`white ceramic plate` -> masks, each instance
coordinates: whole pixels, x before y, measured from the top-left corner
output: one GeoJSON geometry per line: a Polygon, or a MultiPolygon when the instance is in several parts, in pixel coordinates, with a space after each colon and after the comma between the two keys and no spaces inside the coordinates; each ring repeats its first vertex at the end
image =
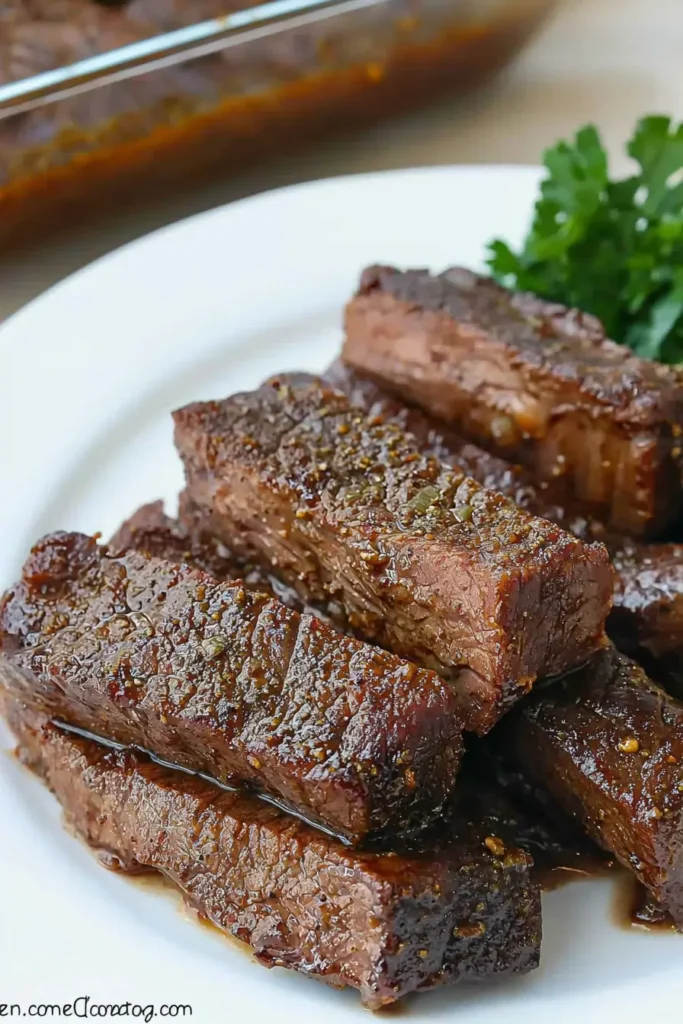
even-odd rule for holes
{"type": "MultiPolygon", "coordinates": [[[[107,534],[139,503],[163,495],[171,504],[181,485],[181,470],[172,446],[169,410],[191,400],[219,396],[254,385],[274,371],[324,368],[340,345],[340,311],[364,264],[377,261],[440,268],[457,262],[478,265],[491,235],[521,238],[539,180],[534,169],[465,167],[415,170],[319,182],[246,200],[165,229],[106,257],[50,291],[0,328],[0,586],[12,581],[32,540],[55,527],[107,534]]],[[[195,1023],[324,1020],[328,1022],[370,1020],[353,992],[339,993],[283,970],[265,971],[233,944],[186,919],[176,899],[104,871],[86,849],[62,830],[56,802],[8,755],[0,758],[0,1005],[68,1002],[86,994],[95,1003],[190,1004],[195,1023]]],[[[614,923],[612,884],[597,880],[573,885],[545,897],[543,968],[526,978],[489,987],[452,989],[414,998],[403,1012],[410,1020],[531,1024],[564,1021],[628,1021],[660,1011],[674,1024],[681,1019],[683,945],[677,936],[626,930],[614,923]]]]}

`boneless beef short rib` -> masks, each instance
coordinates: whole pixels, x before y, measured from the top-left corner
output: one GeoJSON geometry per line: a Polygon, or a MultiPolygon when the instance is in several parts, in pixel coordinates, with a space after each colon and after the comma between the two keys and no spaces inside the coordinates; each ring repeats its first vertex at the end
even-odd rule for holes
{"type": "Polygon", "coordinates": [[[466,799],[440,837],[424,852],[394,850],[386,853],[359,852],[249,794],[224,791],[196,776],[163,767],[130,750],[114,750],[62,730],[12,701],[6,701],[4,710],[19,742],[19,755],[53,790],[70,825],[100,854],[105,864],[129,872],[159,870],[180,888],[188,904],[215,925],[249,944],[262,964],[290,968],[321,979],[336,987],[356,987],[367,1006],[377,1008],[415,991],[465,980],[483,980],[524,973],[538,966],[541,936],[540,893],[530,871],[531,857],[510,844],[508,813],[500,814],[490,800],[466,799]]]}
{"type": "Polygon", "coordinates": [[[461,754],[461,726],[452,689],[434,673],[338,633],[311,615],[300,615],[268,594],[250,591],[242,582],[220,582],[172,556],[170,561],[136,549],[114,556],[88,536],[60,533],[46,537],[32,549],[21,579],[0,603],[0,680],[15,698],[66,723],[119,742],[146,748],[166,761],[228,781],[244,782],[352,841],[424,825],[438,814],[453,789],[461,754]]]}
{"type": "Polygon", "coordinates": [[[666,694],[647,677],[639,665],[609,647],[598,654],[590,664],[551,685],[538,687],[528,701],[507,718],[491,739],[491,745],[507,754],[529,781],[548,791],[566,812],[573,816],[601,846],[615,854],[652,892],[679,928],[683,930],[683,704],[666,694]]]}
{"type": "Polygon", "coordinates": [[[194,404],[175,413],[176,443],[185,463],[188,497],[205,515],[211,530],[243,556],[257,557],[312,603],[342,605],[351,628],[401,654],[438,669],[455,687],[469,728],[483,732],[542,675],[560,672],[588,658],[603,643],[603,625],[611,602],[612,574],[604,547],[586,545],[551,524],[531,516],[434,457],[423,455],[413,439],[394,424],[364,415],[341,392],[318,382],[272,385],[222,401],[194,404]]]}
{"type": "MultiPolygon", "coordinates": [[[[495,455],[464,439],[448,426],[385,392],[371,380],[338,360],[324,373],[324,379],[343,391],[353,403],[372,416],[382,416],[386,422],[394,422],[413,434],[423,452],[433,454],[452,465],[458,465],[485,487],[499,491],[533,514],[554,522],[583,539],[601,539],[608,547],[615,572],[614,604],[607,625],[609,635],[619,649],[643,661],[648,671],[678,695],[683,694],[683,544],[640,543],[611,532],[581,504],[569,498],[561,483],[535,480],[529,470],[495,455]]],[[[295,380],[314,379],[298,373],[295,380]]]]}
{"type": "Polygon", "coordinates": [[[358,294],[347,307],[344,360],[366,373],[400,396],[414,402],[500,454],[529,466],[538,478],[565,477],[578,498],[591,504],[597,515],[615,529],[638,536],[656,533],[679,518],[683,507],[682,467],[683,378],[676,369],[636,357],[627,349],[606,339],[601,324],[594,318],[526,294],[512,294],[489,279],[456,267],[436,277],[425,271],[404,271],[376,266],[364,272],[358,294]]]}

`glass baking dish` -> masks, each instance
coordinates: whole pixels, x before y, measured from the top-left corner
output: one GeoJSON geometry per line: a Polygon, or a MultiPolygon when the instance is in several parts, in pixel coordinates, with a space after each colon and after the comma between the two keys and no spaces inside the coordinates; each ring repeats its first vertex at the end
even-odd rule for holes
{"type": "Polygon", "coordinates": [[[471,87],[501,68],[520,47],[555,0],[281,0],[263,5],[236,3],[226,13],[226,0],[129,0],[128,4],[85,0],[4,0],[0,5],[0,252],[97,207],[110,211],[113,205],[216,170],[223,175],[318,136],[399,112],[434,98],[471,87]]]}

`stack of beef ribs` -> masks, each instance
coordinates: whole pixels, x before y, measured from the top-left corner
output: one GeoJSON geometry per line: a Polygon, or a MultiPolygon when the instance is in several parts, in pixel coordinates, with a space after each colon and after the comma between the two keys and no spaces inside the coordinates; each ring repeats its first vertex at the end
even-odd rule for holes
{"type": "Polygon", "coordinates": [[[676,371],[641,360],[609,341],[593,318],[504,289],[465,270],[438,275],[379,267],[366,271],[347,311],[343,357],[321,377],[287,373],[250,392],[176,411],[175,440],[187,477],[176,520],[158,502],[139,509],[107,544],[77,533],[54,533],[38,542],[0,607],[0,698],[22,757],[56,793],[71,824],[109,866],[126,872],[159,871],[176,883],[199,914],[248,943],[262,962],[315,975],[338,987],[352,985],[372,1008],[434,986],[528,972],[539,962],[541,931],[539,879],[531,857],[562,849],[564,839],[606,852],[629,869],[683,929],[683,705],[674,697],[683,629],[683,548],[669,541],[683,513],[683,384],[676,371]]]}

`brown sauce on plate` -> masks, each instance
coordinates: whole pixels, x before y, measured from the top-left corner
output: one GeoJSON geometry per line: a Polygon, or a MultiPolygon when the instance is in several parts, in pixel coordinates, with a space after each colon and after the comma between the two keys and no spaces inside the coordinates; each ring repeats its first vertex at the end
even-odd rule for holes
{"type": "Polygon", "coordinates": [[[649,890],[607,853],[570,826],[566,831],[554,827],[539,817],[526,830],[523,844],[532,854],[537,877],[544,892],[552,891],[572,882],[603,876],[614,877],[617,883],[613,918],[619,926],[629,928],[636,927],[653,931],[676,931],[673,920],[657,901],[649,890]]]}
{"type": "Polygon", "coordinates": [[[549,823],[539,815],[522,819],[520,843],[533,857],[536,876],[543,891],[553,891],[572,882],[609,874],[616,868],[614,859],[571,825],[567,823],[566,827],[549,823]]]}
{"type": "Polygon", "coordinates": [[[250,946],[227,931],[223,930],[197,911],[183,899],[182,891],[162,873],[154,870],[147,870],[139,872],[120,871],[120,874],[137,887],[145,891],[152,892],[169,899],[173,902],[178,913],[188,921],[198,924],[212,936],[222,942],[228,942],[231,946],[252,959],[254,958],[253,950],[250,946]]]}

